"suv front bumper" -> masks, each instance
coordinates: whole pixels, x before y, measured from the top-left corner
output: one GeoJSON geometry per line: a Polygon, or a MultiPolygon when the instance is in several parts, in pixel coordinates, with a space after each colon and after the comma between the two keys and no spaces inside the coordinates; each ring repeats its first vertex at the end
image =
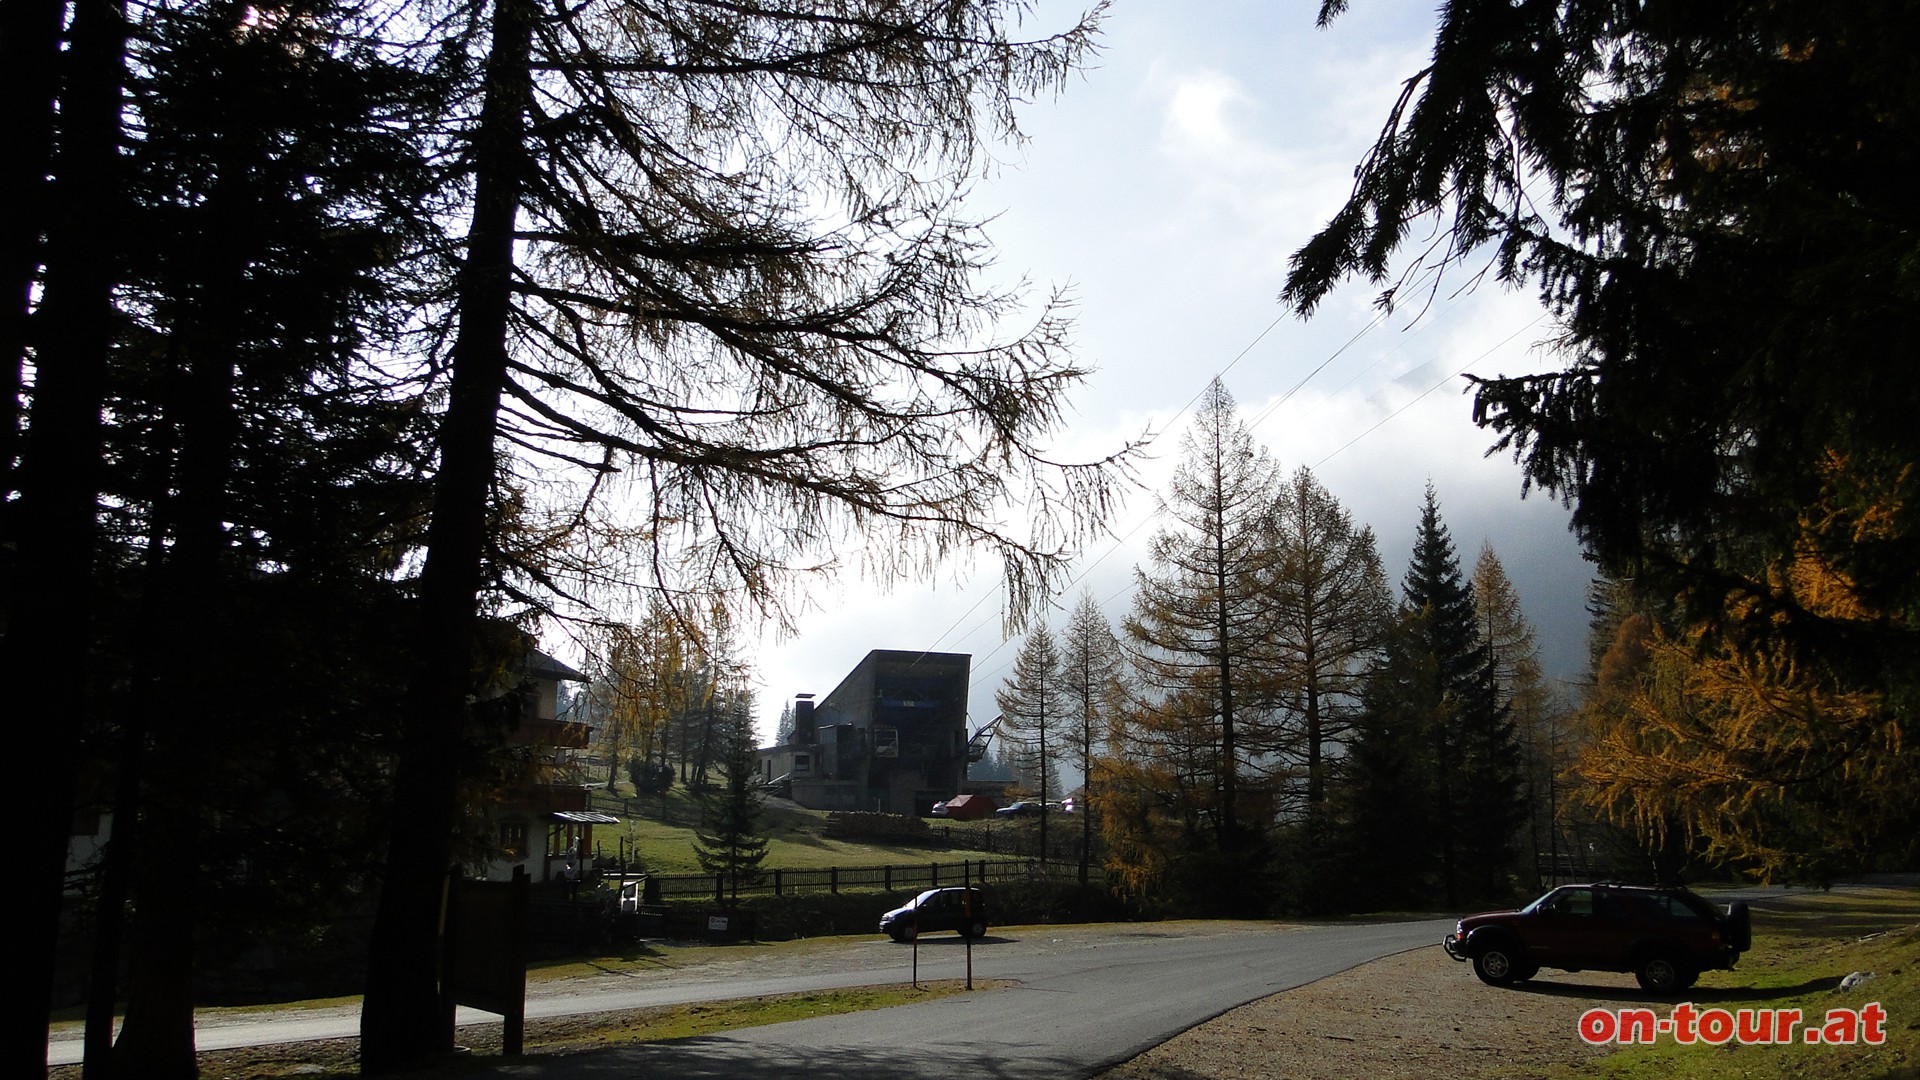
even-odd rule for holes
{"type": "Polygon", "coordinates": [[[1452,960],[1463,962],[1469,959],[1465,950],[1465,942],[1456,934],[1447,934],[1442,942],[1443,949],[1452,960]]]}

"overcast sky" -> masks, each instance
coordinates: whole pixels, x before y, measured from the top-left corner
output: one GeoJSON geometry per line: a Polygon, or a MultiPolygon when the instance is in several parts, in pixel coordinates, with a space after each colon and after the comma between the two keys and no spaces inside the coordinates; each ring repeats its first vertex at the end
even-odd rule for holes
{"type": "MultiPolygon", "coordinates": [[[[1315,3],[1119,1],[1106,24],[1102,56],[1055,101],[1036,102],[1022,116],[1030,143],[1003,151],[1004,169],[976,189],[973,206],[994,222],[1000,275],[1070,288],[1077,301],[1077,351],[1096,373],[1073,394],[1062,456],[1100,457],[1147,429],[1161,433],[1139,489],[1081,561],[1082,581],[1058,601],[1050,623],[1058,630],[1081,589],[1090,589],[1117,628],[1131,605],[1131,576],[1158,524],[1154,491],[1174,465],[1190,402],[1219,374],[1284,473],[1305,464],[1379,539],[1389,578],[1397,586],[1407,566],[1423,488],[1431,479],[1466,571],[1489,542],[1508,570],[1540,635],[1549,675],[1577,679],[1584,654],[1583,591],[1591,574],[1566,527],[1568,511],[1537,493],[1522,501],[1520,470],[1506,455],[1484,456],[1491,437],[1473,426],[1460,372],[1513,374],[1553,364],[1539,346],[1551,330],[1531,292],[1515,294],[1490,283],[1456,296],[1453,282],[1422,312],[1406,310],[1373,327],[1375,287],[1355,281],[1333,294],[1309,323],[1284,314],[1277,302],[1289,255],[1337,208],[1403,80],[1426,61],[1434,20],[1432,3],[1360,0],[1326,32],[1314,28],[1315,3]]],[[[872,648],[966,652],[975,658],[969,710],[976,725],[994,716],[993,698],[1019,645],[1001,637],[1002,587],[991,560],[951,566],[935,581],[897,583],[889,592],[855,578],[816,585],[799,636],[763,639],[758,652],[763,737],[795,692],[826,694],[872,648]]],[[[1039,22],[1059,26],[1066,4],[1041,3],[1039,22]]]]}

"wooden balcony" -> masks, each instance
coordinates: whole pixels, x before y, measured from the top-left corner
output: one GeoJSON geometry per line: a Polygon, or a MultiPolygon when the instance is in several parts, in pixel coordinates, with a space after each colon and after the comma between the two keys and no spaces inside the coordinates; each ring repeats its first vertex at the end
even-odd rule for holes
{"type": "Polygon", "coordinates": [[[513,734],[512,743],[520,745],[547,746],[566,749],[584,749],[590,744],[591,726],[585,723],[543,719],[529,719],[522,721],[513,734]]]}

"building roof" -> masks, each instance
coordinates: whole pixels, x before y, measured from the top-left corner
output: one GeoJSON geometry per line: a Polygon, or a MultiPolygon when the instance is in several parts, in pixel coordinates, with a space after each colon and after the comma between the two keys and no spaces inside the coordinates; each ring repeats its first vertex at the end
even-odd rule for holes
{"type": "Polygon", "coordinates": [[[528,663],[529,673],[533,676],[567,681],[584,682],[589,681],[588,677],[539,649],[532,649],[529,654],[528,663]]]}

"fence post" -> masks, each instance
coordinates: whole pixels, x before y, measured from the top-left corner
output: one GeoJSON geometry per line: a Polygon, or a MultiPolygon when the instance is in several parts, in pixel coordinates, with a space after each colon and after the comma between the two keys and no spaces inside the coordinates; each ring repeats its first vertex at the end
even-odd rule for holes
{"type": "Polygon", "coordinates": [[[940,867],[937,861],[930,864],[930,887],[939,887],[939,873],[940,867]]]}
{"type": "Polygon", "coordinates": [[[718,905],[724,904],[725,900],[724,878],[722,874],[716,873],[714,876],[714,902],[718,905]]]}
{"type": "Polygon", "coordinates": [[[782,889],[782,871],[776,868],[773,872],[772,876],[773,880],[773,892],[775,896],[781,895],[782,889]]]}
{"type": "Polygon", "coordinates": [[[830,893],[837,894],[837,881],[838,867],[829,867],[829,879],[830,893]]]}
{"type": "Polygon", "coordinates": [[[891,866],[887,865],[883,867],[883,887],[886,891],[891,892],[893,887],[892,885],[891,866]]]}

